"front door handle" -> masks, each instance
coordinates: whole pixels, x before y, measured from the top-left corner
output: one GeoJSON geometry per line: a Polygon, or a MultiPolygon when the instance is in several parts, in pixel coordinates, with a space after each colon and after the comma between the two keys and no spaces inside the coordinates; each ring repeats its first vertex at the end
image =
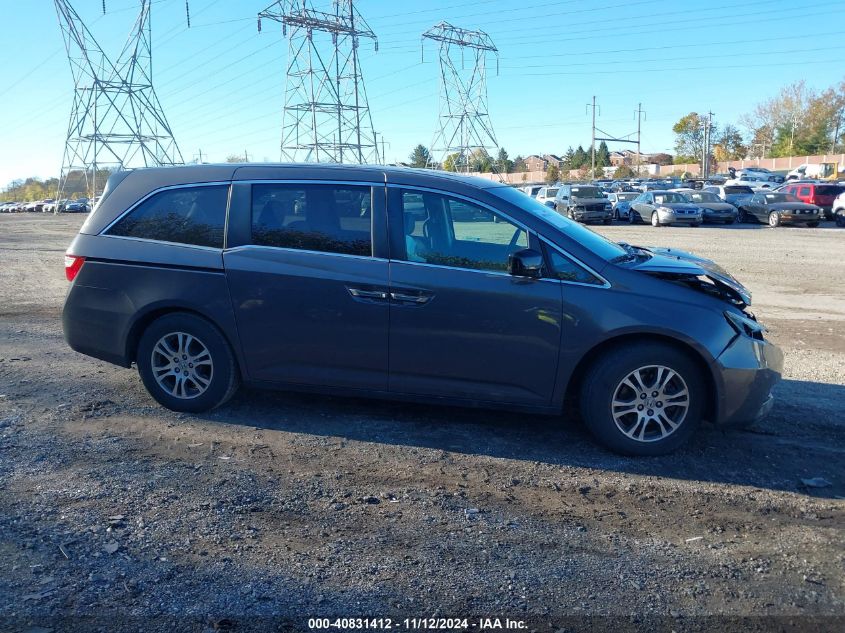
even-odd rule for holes
{"type": "Polygon", "coordinates": [[[412,294],[400,292],[391,292],[390,295],[391,299],[399,302],[410,303],[417,305],[422,305],[430,301],[433,295],[416,294],[412,294]]]}
{"type": "Polygon", "coordinates": [[[365,299],[386,300],[389,296],[387,291],[375,289],[366,289],[351,287],[346,288],[351,295],[356,298],[365,299]]]}

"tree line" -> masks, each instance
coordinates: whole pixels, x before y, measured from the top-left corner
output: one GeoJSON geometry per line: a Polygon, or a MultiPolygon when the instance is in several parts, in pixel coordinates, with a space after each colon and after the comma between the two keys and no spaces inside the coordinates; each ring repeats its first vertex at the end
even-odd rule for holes
{"type": "Polygon", "coordinates": [[[748,112],[739,116],[737,124],[729,123],[722,125],[708,115],[692,112],[681,118],[672,128],[675,135],[675,163],[701,163],[705,152],[705,124],[710,124],[710,161],[724,161],[754,158],[777,158],[781,157],[834,154],[842,150],[845,143],[845,81],[823,90],[812,89],[802,80],[785,87],[776,95],[757,104],[748,112]]]}
{"type": "MultiPolygon", "coordinates": [[[[29,202],[53,198],[57,196],[59,185],[59,178],[54,177],[43,179],[36,177],[30,177],[25,179],[16,179],[3,188],[0,197],[4,201],[29,202]]],[[[75,199],[89,196],[85,172],[81,170],[75,170],[68,173],[62,196],[68,199],[75,199]]],[[[99,169],[96,175],[97,191],[95,195],[100,194],[113,171],[106,169],[99,169]]],[[[87,174],[90,180],[93,176],[93,170],[87,174]]]]}

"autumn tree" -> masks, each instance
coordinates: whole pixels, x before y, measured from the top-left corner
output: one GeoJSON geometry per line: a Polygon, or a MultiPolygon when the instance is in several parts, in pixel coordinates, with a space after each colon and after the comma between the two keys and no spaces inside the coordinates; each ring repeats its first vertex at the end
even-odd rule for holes
{"type": "Polygon", "coordinates": [[[555,183],[560,180],[560,172],[559,168],[555,164],[550,164],[546,172],[545,179],[546,183],[550,185],[555,183]]]}

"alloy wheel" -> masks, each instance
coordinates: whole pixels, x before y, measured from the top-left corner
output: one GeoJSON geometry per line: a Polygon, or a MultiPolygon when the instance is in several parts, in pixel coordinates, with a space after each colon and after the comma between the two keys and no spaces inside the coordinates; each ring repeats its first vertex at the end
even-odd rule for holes
{"type": "Polygon", "coordinates": [[[205,393],[213,379],[213,361],[210,352],[203,342],[195,336],[182,332],[173,332],[162,336],[154,346],[151,355],[151,368],[157,384],[167,393],[179,399],[193,399],[205,393]]]}
{"type": "Polygon", "coordinates": [[[641,367],[633,371],[620,382],[614,391],[611,408],[614,421],[618,429],[629,438],[641,442],[652,442],[662,440],[676,431],[685,420],[690,404],[690,396],[688,387],[682,376],[676,370],[660,365],[650,365],[641,367]]]}

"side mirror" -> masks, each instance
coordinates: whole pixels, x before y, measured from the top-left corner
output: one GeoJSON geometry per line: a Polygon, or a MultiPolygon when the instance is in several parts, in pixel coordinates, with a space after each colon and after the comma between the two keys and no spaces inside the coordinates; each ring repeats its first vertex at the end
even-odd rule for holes
{"type": "Polygon", "coordinates": [[[555,208],[555,204],[554,200],[547,200],[543,203],[547,206],[551,208],[555,208]]]}
{"type": "Polygon", "coordinates": [[[508,273],[514,276],[534,278],[538,278],[542,275],[543,261],[542,254],[535,250],[531,249],[524,249],[508,255],[508,273]]]}

